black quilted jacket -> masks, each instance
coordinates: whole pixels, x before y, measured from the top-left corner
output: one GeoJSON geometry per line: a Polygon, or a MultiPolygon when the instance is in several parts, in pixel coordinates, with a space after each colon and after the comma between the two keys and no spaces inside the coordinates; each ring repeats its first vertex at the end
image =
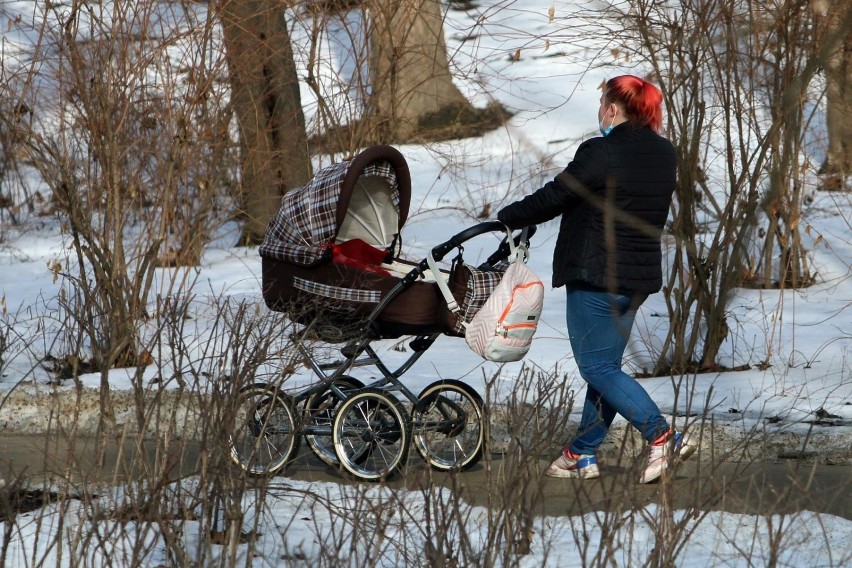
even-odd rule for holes
{"type": "Polygon", "coordinates": [[[673,144],[646,127],[636,129],[627,121],[619,125],[606,137],[596,137],[582,143],[566,169],[543,187],[499,211],[498,219],[513,229],[544,222],[561,215],[562,219],[554,253],[552,286],[559,287],[567,283],[582,284],[624,293],[654,293],[662,287],[660,234],[666,220],[676,183],[676,160],[673,144]]]}

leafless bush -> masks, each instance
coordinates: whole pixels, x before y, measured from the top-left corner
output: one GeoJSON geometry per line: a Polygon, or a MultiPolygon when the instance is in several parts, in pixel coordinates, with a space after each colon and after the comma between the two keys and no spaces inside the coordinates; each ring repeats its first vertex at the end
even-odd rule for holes
{"type": "Polygon", "coordinates": [[[727,308],[733,290],[747,284],[769,287],[810,285],[815,275],[809,265],[801,218],[809,192],[807,174],[812,171],[804,147],[814,105],[812,84],[826,54],[815,48],[813,15],[804,0],[777,4],[768,12],[764,3],[723,1],[700,5],[684,1],[675,6],[644,2],[612,6],[614,16],[623,27],[621,48],[647,67],[663,89],[668,115],[668,132],[678,152],[679,188],[673,210],[674,258],[665,291],[672,325],[658,368],[684,372],[694,364],[703,369],[715,367],[717,354],[728,333],[727,308]]]}
{"type": "MultiPolygon", "coordinates": [[[[0,48],[0,54],[3,62],[0,66],[0,118],[0,137],[0,232],[0,243],[4,240],[7,225],[17,226],[21,220],[21,213],[25,211],[30,212],[35,208],[35,196],[31,194],[21,172],[21,159],[23,155],[24,145],[19,132],[13,126],[13,120],[26,117],[32,110],[15,96],[12,87],[21,74],[14,65],[20,54],[4,44],[0,48]]],[[[13,22],[12,14],[6,15],[4,9],[0,7],[0,15],[5,15],[13,22]]]]}
{"type": "MultiPolygon", "coordinates": [[[[519,375],[506,401],[506,419],[509,441],[498,467],[486,460],[489,482],[495,489],[489,508],[488,546],[482,560],[485,565],[504,562],[510,563],[513,557],[529,553],[536,514],[543,500],[540,458],[554,455],[554,449],[564,447],[569,415],[574,404],[574,393],[567,381],[560,381],[552,374],[536,369],[525,369],[519,375]]],[[[486,394],[493,392],[496,376],[487,381],[486,394]]]]}
{"type": "MultiPolygon", "coordinates": [[[[766,443],[766,433],[749,432],[731,453],[717,452],[709,417],[690,418],[686,428],[700,439],[704,455],[651,488],[635,483],[643,456],[634,435],[613,432],[603,456],[603,477],[599,480],[547,480],[542,470],[572,432],[567,418],[574,400],[573,382],[557,373],[526,368],[513,383],[505,414],[492,413],[490,439],[496,439],[475,472],[438,473],[413,460],[399,484],[342,484],[333,488],[293,487],[287,479],[248,479],[229,463],[228,438],[232,434],[235,396],[240,387],[257,379],[278,380],[269,370],[292,366],[288,327],[251,304],[220,302],[212,312],[189,300],[162,305],[158,311],[165,323],[159,333],[166,371],[133,400],[141,427],[126,429],[118,446],[123,452],[116,469],[88,469],[90,483],[104,478],[125,481],[119,489],[77,483],[53,497],[69,530],[42,549],[78,555],[96,564],[109,554],[117,566],[145,565],[153,553],[165,554],[169,564],[241,566],[261,544],[262,532],[274,526],[284,540],[276,555],[289,565],[381,565],[394,561],[416,566],[426,560],[430,565],[513,566],[524,564],[531,553],[547,560],[568,545],[587,566],[606,566],[642,557],[646,540],[652,537],[647,566],[670,566],[680,562],[694,533],[706,524],[711,511],[737,505],[718,487],[751,481],[755,491],[763,493],[769,544],[735,541],[745,551],[781,558],[798,540],[787,528],[796,517],[778,517],[790,501],[808,494],[808,476],[779,494],[750,472],[754,462],[726,463],[746,450],[766,443]],[[547,498],[558,493],[571,532],[548,532],[547,498]],[[270,518],[281,500],[296,504],[298,512],[291,518],[270,518]],[[193,413],[175,413],[166,402],[176,395],[193,413]],[[300,542],[286,534],[312,526],[312,537],[300,542]],[[192,327],[199,317],[207,320],[197,325],[212,332],[201,335],[192,327]],[[472,475],[488,490],[482,491],[470,484],[472,475]],[[633,533],[644,535],[638,543],[630,540],[633,533]]],[[[492,406],[498,401],[496,377],[486,377],[492,406]]],[[[22,529],[7,524],[10,540],[22,529]]],[[[66,471],[87,471],[81,462],[66,471]]],[[[72,448],[86,440],[69,439],[72,448]]],[[[679,429],[684,418],[674,417],[679,429]]]]}
{"type": "Polygon", "coordinates": [[[194,20],[192,10],[184,10],[184,24],[157,2],[123,7],[49,6],[35,16],[39,39],[36,50],[4,86],[19,109],[25,105],[29,112],[3,114],[3,127],[19,139],[27,162],[53,191],[52,206],[60,213],[72,245],[72,257],[60,275],[70,280],[69,310],[86,341],[91,358],[105,369],[143,363],[146,355],[139,342],[139,327],[146,317],[155,268],[162,265],[197,263],[203,246],[230,213],[227,197],[230,140],[227,132],[228,112],[222,90],[215,87],[220,58],[213,55],[213,24],[194,20]],[[176,53],[181,65],[191,65],[189,70],[178,68],[173,59],[176,53]]]}
{"type": "MultiPolygon", "coordinates": [[[[5,241],[5,221],[7,216],[12,225],[18,225],[18,212],[22,204],[16,198],[15,189],[18,184],[13,182],[21,179],[16,175],[17,161],[16,155],[18,144],[12,131],[0,120],[0,231],[0,242],[5,241]]],[[[2,97],[3,103],[0,103],[0,115],[5,115],[14,111],[8,103],[9,99],[2,97]]],[[[0,76],[0,86],[5,81],[0,76]]],[[[4,91],[1,87],[0,94],[4,91]]]]}
{"type": "MultiPolygon", "coordinates": [[[[158,323],[147,330],[152,352],[162,356],[163,374],[143,381],[142,373],[130,374],[134,383],[131,394],[111,393],[110,408],[115,410],[111,429],[95,436],[73,425],[67,429],[57,420],[46,436],[67,448],[68,465],[52,472],[56,486],[56,514],[67,521],[68,531],[45,532],[47,540],[31,551],[33,564],[56,555],[82,558],[69,565],[104,562],[124,566],[146,565],[156,550],[166,550],[169,565],[238,565],[246,543],[257,537],[257,523],[264,519],[268,480],[253,480],[231,462],[230,448],[239,389],[260,379],[282,384],[286,377],[280,370],[292,368],[293,347],[290,341],[290,326],[281,318],[252,303],[215,302],[212,309],[187,297],[173,297],[161,304],[152,316],[158,323]],[[202,319],[202,328],[191,328],[186,323],[202,319]],[[187,532],[197,531],[197,537],[188,538],[187,532]]],[[[20,524],[9,522],[3,544],[7,547],[21,529],[20,524]]]]}
{"type": "MultiPolygon", "coordinates": [[[[270,314],[255,304],[223,302],[218,304],[214,312],[206,316],[205,333],[186,328],[188,306],[182,303],[164,304],[161,313],[168,316],[170,332],[161,335],[168,341],[161,351],[167,355],[164,368],[171,368],[183,397],[204,407],[194,419],[182,422],[176,417],[159,417],[162,408],[156,399],[152,400],[145,416],[163,444],[187,432],[195,442],[197,455],[197,481],[170,489],[185,493],[165,502],[157,514],[158,527],[179,561],[184,554],[202,564],[205,558],[216,559],[226,565],[236,565],[238,546],[252,539],[257,529],[251,527],[263,517],[267,481],[256,484],[231,462],[230,441],[234,435],[237,395],[242,387],[261,379],[280,385],[287,378],[279,371],[292,366],[289,362],[295,350],[289,341],[290,327],[281,318],[270,314]],[[186,519],[199,522],[198,550],[180,550],[185,543],[182,524],[168,520],[176,505],[178,510],[192,510],[194,514],[186,519]],[[256,513],[252,519],[245,516],[248,503],[256,513]],[[268,367],[279,370],[277,376],[268,377],[268,367]],[[219,544],[225,548],[217,553],[219,544]]],[[[163,466],[161,476],[170,470],[163,466]]],[[[166,384],[170,377],[161,377],[166,384]]]]}
{"type": "MultiPolygon", "coordinates": [[[[415,487],[421,500],[413,510],[409,504],[402,516],[410,520],[410,530],[426,543],[425,556],[430,565],[470,566],[514,565],[518,559],[529,553],[543,497],[539,458],[554,453],[566,429],[567,417],[573,403],[573,393],[566,384],[555,381],[548,374],[528,368],[519,374],[506,407],[500,405],[498,415],[489,416],[487,410],[484,420],[486,445],[482,465],[485,486],[489,488],[485,497],[485,511],[474,511],[465,499],[473,489],[466,484],[464,471],[442,474],[410,465],[407,485],[415,487]],[[497,424],[498,431],[491,430],[497,424]]],[[[494,401],[496,375],[487,378],[486,410],[494,401]]]]}

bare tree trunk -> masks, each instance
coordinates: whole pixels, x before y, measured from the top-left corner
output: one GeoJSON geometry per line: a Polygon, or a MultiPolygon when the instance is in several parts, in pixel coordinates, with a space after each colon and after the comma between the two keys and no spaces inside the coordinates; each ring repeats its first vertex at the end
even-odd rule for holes
{"type": "Polygon", "coordinates": [[[282,4],[266,0],[224,0],[216,7],[222,22],[229,69],[233,103],[239,126],[242,155],[242,210],[245,220],[241,241],[247,244],[261,242],[268,220],[277,208],[279,199],[286,191],[306,183],[312,175],[305,125],[290,37],[282,4]]]}
{"type": "Polygon", "coordinates": [[[810,31],[814,26],[812,14],[804,0],[790,0],[779,7],[780,14],[771,21],[770,34],[777,40],[769,54],[765,81],[773,127],[767,133],[770,154],[768,184],[761,208],[768,222],[767,232],[763,244],[763,287],[770,288],[774,286],[795,288],[810,285],[812,279],[799,227],[802,212],[803,184],[798,158],[803,154],[804,114],[803,103],[806,99],[807,88],[817,70],[813,60],[805,54],[815,38],[810,31]]]}
{"type": "Polygon", "coordinates": [[[422,118],[440,112],[459,112],[466,107],[472,107],[453,83],[449,69],[443,27],[443,17],[440,0],[368,0],[371,19],[369,33],[370,43],[370,69],[372,93],[366,114],[372,123],[376,140],[395,141],[411,140],[416,134],[422,118]]]}
{"type": "Polygon", "coordinates": [[[818,57],[824,58],[823,66],[826,80],[828,148],[825,161],[821,168],[821,173],[830,174],[849,174],[852,170],[852,28],[852,7],[846,2],[831,2],[827,0],[812,0],[810,4],[817,17],[817,32],[819,36],[819,43],[817,47],[818,57]]]}

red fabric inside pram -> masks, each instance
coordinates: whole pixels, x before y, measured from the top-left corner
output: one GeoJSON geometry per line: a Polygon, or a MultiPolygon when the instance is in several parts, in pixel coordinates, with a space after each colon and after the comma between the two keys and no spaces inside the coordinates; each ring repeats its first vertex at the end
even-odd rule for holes
{"type": "Polygon", "coordinates": [[[363,270],[379,274],[387,275],[390,273],[379,265],[387,258],[388,253],[370,245],[364,241],[356,238],[337,244],[331,244],[330,248],[333,262],[337,264],[341,264],[354,267],[363,270]]]}

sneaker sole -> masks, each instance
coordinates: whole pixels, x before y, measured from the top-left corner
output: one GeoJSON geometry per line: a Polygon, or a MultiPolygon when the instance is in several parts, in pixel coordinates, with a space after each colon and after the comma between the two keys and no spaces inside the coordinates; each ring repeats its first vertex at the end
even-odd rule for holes
{"type": "Polygon", "coordinates": [[[596,466],[592,467],[589,467],[578,470],[565,470],[556,468],[552,470],[551,469],[545,470],[545,475],[555,478],[560,478],[567,479],[565,478],[584,479],[594,479],[600,477],[600,473],[598,468],[596,466]]]}
{"type": "MultiPolygon", "coordinates": [[[[671,465],[674,466],[686,460],[696,452],[697,446],[688,444],[682,446],[679,450],[675,459],[671,465]]],[[[647,479],[640,479],[639,484],[650,484],[660,479],[665,471],[670,468],[666,467],[661,468],[659,472],[654,477],[647,479]]]]}
{"type": "Polygon", "coordinates": [[[697,447],[693,445],[684,445],[678,453],[678,461],[683,461],[687,459],[693,455],[696,451],[697,447]]]}

